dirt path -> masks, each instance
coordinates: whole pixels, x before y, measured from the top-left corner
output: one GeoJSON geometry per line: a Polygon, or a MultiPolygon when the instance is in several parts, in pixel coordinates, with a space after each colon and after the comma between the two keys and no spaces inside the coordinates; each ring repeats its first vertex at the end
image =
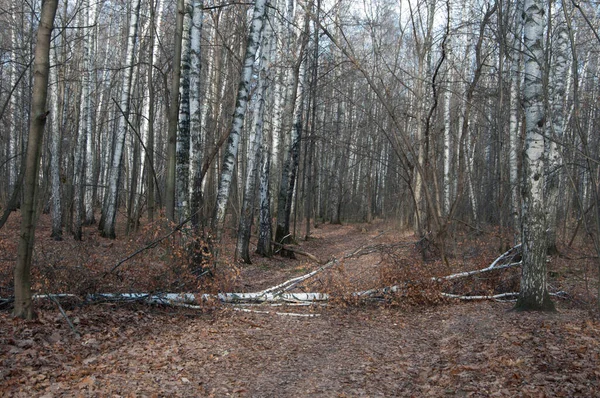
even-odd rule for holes
{"type": "MultiPolygon", "coordinates": [[[[68,312],[82,336],[75,338],[58,312],[52,306],[42,310],[38,320],[29,323],[12,320],[7,313],[0,313],[0,395],[13,397],[106,396],[248,397],[461,396],[539,397],[543,396],[586,397],[600,396],[600,325],[585,312],[560,302],[558,314],[526,314],[510,312],[511,304],[486,303],[455,303],[408,309],[372,304],[355,307],[340,304],[308,309],[288,308],[284,311],[311,313],[316,317],[296,317],[238,312],[229,307],[210,309],[206,312],[166,309],[143,306],[98,306],[74,308],[68,312]]],[[[347,226],[339,229],[326,227],[302,248],[326,257],[347,253],[380,233],[347,226]]],[[[277,276],[294,274],[315,265],[303,260],[287,263],[283,259],[277,276]]],[[[270,280],[269,269],[258,263],[244,269],[244,276],[263,276],[262,285],[270,280]]],[[[377,255],[371,254],[344,265],[347,270],[376,265],[377,255]]],[[[248,290],[257,287],[248,281],[248,290]]]]}
{"type": "Polygon", "coordinates": [[[6,396],[204,396],[296,397],[301,396],[544,396],[600,396],[598,323],[581,321],[586,315],[574,310],[564,310],[555,315],[519,314],[507,311],[511,306],[504,304],[479,303],[438,307],[422,312],[404,313],[393,309],[371,308],[324,311],[320,317],[299,319],[272,315],[245,314],[228,311],[206,316],[188,318],[184,315],[169,316],[152,314],[149,319],[135,319],[135,314],[123,314],[123,309],[115,310],[128,324],[117,325],[84,335],[79,341],[68,338],[64,329],[46,337],[39,332],[28,340],[17,340],[5,354],[4,367],[16,360],[21,366],[11,368],[3,383],[6,396]]]}

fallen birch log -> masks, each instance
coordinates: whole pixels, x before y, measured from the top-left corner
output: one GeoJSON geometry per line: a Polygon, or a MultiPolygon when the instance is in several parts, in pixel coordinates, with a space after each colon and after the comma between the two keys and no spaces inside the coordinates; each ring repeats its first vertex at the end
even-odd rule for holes
{"type": "Polygon", "coordinates": [[[515,256],[521,254],[521,244],[518,244],[507,251],[494,260],[487,268],[492,269],[496,267],[499,262],[503,260],[508,259],[510,254],[510,260],[514,259],[515,256]]]}
{"type": "Polygon", "coordinates": [[[267,294],[276,292],[276,294],[281,294],[293,288],[304,281],[333,266],[339,263],[335,258],[324,265],[308,273],[298,277],[292,278],[280,284],[264,290],[258,293],[263,294],[267,294]]]}
{"type": "Polygon", "coordinates": [[[483,269],[471,271],[462,272],[441,277],[432,277],[431,279],[438,282],[462,278],[474,275],[488,272],[498,270],[510,268],[522,265],[522,261],[518,261],[520,262],[506,264],[498,266],[492,267],[494,268],[487,267],[483,269]]]}
{"type": "Polygon", "coordinates": [[[242,303],[252,302],[256,303],[265,302],[289,302],[294,303],[305,302],[328,301],[329,295],[325,293],[287,293],[279,294],[265,293],[258,293],[220,293],[216,295],[209,294],[177,293],[152,294],[146,293],[102,293],[87,295],[86,300],[90,302],[94,302],[103,301],[107,302],[126,301],[140,301],[152,304],[175,305],[185,304],[186,305],[198,305],[205,301],[216,300],[225,303],[242,303]]]}
{"type": "Polygon", "coordinates": [[[507,292],[509,293],[504,293],[493,295],[481,295],[473,296],[463,295],[459,295],[447,293],[441,293],[442,296],[448,298],[464,300],[485,300],[506,301],[510,301],[516,298],[519,294],[518,292],[507,292]]]}
{"type": "Polygon", "coordinates": [[[308,317],[308,318],[321,316],[319,315],[321,314],[311,314],[295,313],[277,312],[258,310],[254,310],[243,308],[233,308],[234,311],[250,313],[265,314],[273,314],[281,316],[302,317],[308,317]]]}
{"type": "MultiPolygon", "coordinates": [[[[484,300],[507,301],[516,301],[516,297],[518,297],[520,293],[518,292],[509,292],[493,295],[477,295],[473,296],[465,295],[459,295],[447,293],[441,293],[443,297],[468,301],[473,300],[484,300]]],[[[554,293],[549,293],[550,295],[555,297],[564,298],[568,297],[568,293],[563,291],[559,291],[554,293]]]]}

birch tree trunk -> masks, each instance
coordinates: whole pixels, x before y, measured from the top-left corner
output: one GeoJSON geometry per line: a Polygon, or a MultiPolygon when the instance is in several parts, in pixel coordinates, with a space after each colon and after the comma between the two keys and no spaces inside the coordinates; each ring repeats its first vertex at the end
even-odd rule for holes
{"type": "MultiPolygon", "coordinates": [[[[566,96],[566,88],[569,65],[568,55],[569,51],[569,41],[566,23],[559,18],[555,34],[554,47],[549,89],[550,98],[549,109],[551,117],[551,123],[548,127],[547,136],[549,137],[548,144],[548,158],[546,182],[547,200],[546,204],[547,214],[547,248],[549,254],[557,254],[558,250],[556,245],[557,215],[559,208],[558,198],[559,194],[560,176],[562,168],[562,159],[556,143],[562,141],[565,121],[565,109],[564,104],[566,96]]],[[[562,9],[558,14],[562,13],[562,9]]]]}
{"type": "Polygon", "coordinates": [[[84,0],[82,5],[83,13],[82,11],[81,25],[86,27],[83,30],[83,69],[81,83],[80,117],[74,171],[74,220],[73,233],[75,240],[82,241],[82,228],[85,214],[84,196],[86,188],[88,163],[91,159],[88,158],[88,139],[91,145],[91,129],[92,125],[91,110],[91,61],[92,29],[90,26],[90,4],[89,0],[84,0]]]}
{"type": "Polygon", "coordinates": [[[138,21],[140,6],[140,0],[133,0],[131,7],[132,9],[128,31],[128,38],[126,50],[125,68],[124,71],[121,98],[119,106],[123,114],[119,116],[119,120],[117,130],[114,138],[112,158],[110,162],[110,167],[108,171],[108,190],[105,198],[104,209],[99,227],[103,237],[114,239],[116,236],[115,232],[116,216],[118,205],[118,199],[121,170],[125,140],[128,129],[127,119],[129,115],[131,85],[134,66],[133,63],[137,38],[138,21]]]}
{"type": "Polygon", "coordinates": [[[189,216],[189,182],[190,160],[190,99],[191,47],[191,34],[192,20],[190,0],[185,0],[184,5],[185,12],[183,22],[182,40],[181,71],[179,91],[179,97],[180,101],[179,108],[178,128],[176,146],[176,187],[175,191],[176,199],[175,207],[176,221],[180,222],[189,216]]]}
{"type": "Polygon", "coordinates": [[[526,0],[524,4],[523,18],[524,26],[524,61],[525,65],[524,98],[523,102],[525,111],[526,134],[523,163],[523,182],[522,231],[523,265],[521,278],[520,295],[515,308],[519,310],[533,310],[552,311],[554,307],[547,290],[546,253],[546,232],[544,190],[544,158],[545,154],[544,135],[545,118],[543,102],[543,81],[544,50],[543,45],[544,23],[544,12],[542,0],[526,0]]]}
{"type": "Polygon", "coordinates": [[[202,199],[202,139],[203,129],[202,123],[203,99],[201,93],[201,43],[203,19],[203,12],[204,0],[192,0],[192,17],[191,34],[189,95],[190,99],[190,137],[189,192],[190,214],[192,218],[192,224],[195,230],[199,231],[201,205],[202,199]]]}
{"type": "MultiPolygon", "coordinates": [[[[84,217],[83,224],[88,225],[95,223],[93,204],[95,197],[95,191],[94,187],[96,183],[94,176],[94,171],[97,166],[96,157],[94,151],[94,144],[95,136],[93,127],[94,113],[92,98],[96,98],[96,93],[93,92],[95,83],[94,71],[97,48],[96,42],[97,28],[97,12],[98,2],[87,0],[90,4],[88,13],[87,22],[88,35],[87,40],[89,41],[88,52],[87,80],[89,95],[85,100],[88,111],[85,122],[87,126],[86,129],[87,136],[86,143],[86,165],[84,173],[84,217]]],[[[96,105],[100,105],[99,101],[96,105]]]]}
{"type": "Polygon", "coordinates": [[[521,75],[520,71],[522,58],[521,53],[521,35],[522,33],[521,24],[517,24],[517,32],[515,35],[513,43],[514,47],[511,69],[510,104],[509,135],[509,177],[511,196],[511,211],[513,226],[515,233],[515,243],[517,243],[517,237],[520,224],[520,203],[518,173],[518,147],[520,131],[520,121],[521,75]]]}
{"type": "Polygon", "coordinates": [[[155,210],[155,181],[154,164],[155,136],[154,127],[155,105],[154,74],[153,67],[157,62],[157,56],[155,36],[157,36],[160,29],[162,18],[162,8],[164,3],[159,0],[157,0],[157,4],[150,4],[150,37],[147,74],[147,80],[148,100],[144,103],[141,131],[142,136],[146,139],[146,160],[147,192],[147,213],[149,222],[153,222],[155,210]]]}
{"type": "MultiPolygon", "coordinates": [[[[293,111],[293,119],[290,133],[290,139],[282,169],[282,175],[278,194],[277,215],[277,224],[275,236],[276,242],[282,244],[289,243],[290,239],[290,221],[292,205],[292,200],[295,184],[296,174],[299,162],[300,143],[303,125],[304,99],[304,93],[306,69],[306,48],[309,37],[309,19],[308,15],[304,15],[303,31],[301,32],[300,44],[296,58],[296,64],[293,71],[293,83],[291,92],[289,96],[290,106],[293,111]]],[[[281,254],[286,256],[293,257],[293,252],[282,250],[281,254]]]]}
{"type": "Polygon", "coordinates": [[[30,129],[29,133],[25,169],[24,194],[23,204],[21,209],[22,213],[21,229],[14,275],[15,299],[13,316],[28,319],[33,319],[31,283],[31,265],[35,231],[35,216],[37,197],[40,162],[44,128],[48,114],[46,106],[49,77],[49,58],[51,35],[58,4],[58,0],[44,0],[38,29],[33,68],[34,74],[34,81],[32,97],[30,129]]]}
{"type": "Polygon", "coordinates": [[[235,165],[237,156],[240,136],[244,121],[249,95],[249,88],[256,54],[260,41],[260,36],[263,28],[263,24],[266,8],[266,0],[257,0],[255,3],[247,44],[241,78],[239,83],[237,97],[232,126],[225,150],[214,211],[212,219],[212,226],[217,245],[220,242],[224,226],[227,204],[235,165]]]}
{"type": "Polygon", "coordinates": [[[249,247],[255,204],[257,176],[261,158],[262,141],[265,107],[265,99],[270,80],[268,68],[271,66],[266,63],[272,61],[272,53],[270,48],[272,37],[272,33],[271,26],[267,23],[263,30],[263,34],[261,46],[261,54],[258,66],[258,76],[259,88],[255,99],[257,108],[255,112],[255,118],[251,133],[249,146],[246,177],[242,208],[239,222],[238,233],[236,248],[236,257],[238,257],[247,264],[251,264],[249,247]]]}
{"type": "Polygon", "coordinates": [[[448,216],[450,211],[451,197],[451,190],[452,182],[450,177],[451,155],[450,146],[451,148],[451,137],[450,106],[451,95],[449,89],[446,89],[444,96],[444,129],[443,146],[444,150],[443,187],[444,191],[443,196],[443,215],[448,216]]]}
{"type": "MultiPolygon", "coordinates": [[[[51,185],[52,192],[51,199],[51,205],[52,227],[51,237],[55,240],[62,240],[62,219],[61,196],[60,163],[60,146],[62,135],[60,112],[60,106],[58,90],[59,90],[58,67],[50,68],[50,78],[52,83],[51,98],[51,154],[50,163],[51,185]]],[[[57,58],[56,56],[57,48],[55,47],[50,50],[50,65],[57,65],[57,58]]]]}

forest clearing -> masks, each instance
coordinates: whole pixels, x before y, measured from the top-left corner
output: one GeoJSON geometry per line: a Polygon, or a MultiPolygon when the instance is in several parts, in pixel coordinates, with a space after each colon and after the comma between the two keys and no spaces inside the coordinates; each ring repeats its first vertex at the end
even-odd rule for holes
{"type": "MultiPolygon", "coordinates": [[[[586,288],[597,283],[592,260],[574,260],[567,257],[585,257],[583,247],[564,248],[562,257],[553,258],[549,265],[551,290],[568,292],[556,300],[557,313],[525,313],[511,311],[515,302],[444,300],[439,297],[440,286],[423,284],[417,291],[383,295],[378,300],[355,300],[348,292],[392,284],[404,280],[446,274],[450,271],[437,259],[422,260],[413,235],[397,233],[395,223],[376,221],[372,224],[320,225],[309,240],[299,242],[297,248],[324,259],[341,258],[363,246],[363,255],[347,258],[338,265],[299,285],[295,291],[317,291],[331,293],[331,301],[309,305],[240,305],[211,302],[194,309],[134,302],[83,303],[84,293],[141,291],[154,288],[156,294],[169,288],[167,277],[159,282],[147,278],[148,270],[168,276],[176,260],[178,239],[164,242],[123,264],[120,278],[102,278],[102,274],[148,239],[148,235],[111,241],[99,237],[94,227],[84,229],[84,242],[50,240],[48,216],[42,216],[41,235],[36,247],[36,291],[76,292],[78,300],[61,299],[65,313],[76,331],[72,330],[54,301],[36,301],[38,319],[31,321],[14,320],[5,307],[0,313],[0,395],[19,397],[99,396],[291,396],[464,396],[537,397],[542,396],[587,397],[600,396],[600,329],[593,296],[586,288]],[[96,280],[96,286],[85,285],[96,280]]],[[[220,279],[223,286],[205,286],[205,293],[227,288],[238,292],[259,291],[320,267],[307,257],[264,259],[253,254],[253,264],[230,268],[220,279]]],[[[454,272],[485,268],[499,253],[489,248],[499,235],[470,232],[459,239],[452,258],[454,272]]],[[[458,294],[491,294],[502,284],[505,290],[517,287],[519,271],[507,269],[493,276],[478,276],[451,287],[458,294]]],[[[10,272],[17,217],[0,233],[0,268],[3,276],[10,272]]],[[[233,253],[233,242],[229,238],[226,253],[233,253]]]]}

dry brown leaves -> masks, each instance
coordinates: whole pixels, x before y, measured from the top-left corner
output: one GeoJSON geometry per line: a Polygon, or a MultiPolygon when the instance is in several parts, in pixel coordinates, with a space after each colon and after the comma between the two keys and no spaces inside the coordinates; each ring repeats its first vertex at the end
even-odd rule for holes
{"type": "MultiPolygon", "coordinates": [[[[362,227],[322,225],[309,242],[301,242],[302,249],[323,258],[340,257],[364,245],[377,250],[344,260],[341,265],[305,284],[302,288],[337,293],[339,298],[352,291],[389,284],[413,282],[404,295],[397,295],[386,300],[390,305],[355,303],[341,299],[334,305],[309,309],[322,315],[312,319],[234,312],[228,306],[196,311],[138,305],[107,304],[79,307],[77,302],[63,304],[81,337],[75,336],[52,302],[38,304],[38,320],[27,322],[12,319],[7,311],[0,312],[0,396],[30,397],[95,396],[328,396],[345,397],[356,396],[589,397],[600,396],[600,324],[584,305],[596,276],[581,260],[557,259],[551,263],[550,285],[556,289],[570,288],[574,300],[558,302],[558,314],[513,313],[510,303],[463,303],[435,301],[433,295],[439,288],[422,282],[430,276],[486,267],[498,254],[497,248],[489,248],[489,238],[456,240],[449,270],[436,261],[422,262],[410,236],[400,236],[382,224],[362,227]]],[[[40,272],[35,277],[40,286],[71,289],[64,281],[63,267],[81,267],[81,279],[73,278],[84,292],[87,273],[97,275],[129,253],[152,239],[155,231],[112,242],[100,239],[89,229],[83,246],[66,239],[55,247],[41,239],[45,255],[38,246],[37,265],[55,270],[54,276],[40,272]],[[55,259],[47,264],[40,264],[46,259],[55,259]]],[[[119,276],[106,282],[99,278],[91,286],[95,289],[110,287],[172,287],[177,282],[191,286],[176,273],[185,270],[185,264],[172,264],[173,258],[184,257],[176,236],[167,246],[156,247],[123,268],[119,276]]],[[[254,259],[254,265],[232,265],[236,272],[220,276],[222,286],[253,292],[315,268],[307,259],[254,259]]],[[[513,276],[506,273],[443,287],[462,293],[511,289],[513,276]]],[[[11,257],[12,235],[4,229],[0,233],[1,259],[11,257]]],[[[277,307],[276,311],[302,311],[277,307]]],[[[1,270],[11,263],[3,260],[1,270]]],[[[574,258],[581,254],[568,252],[574,258]]]]}

